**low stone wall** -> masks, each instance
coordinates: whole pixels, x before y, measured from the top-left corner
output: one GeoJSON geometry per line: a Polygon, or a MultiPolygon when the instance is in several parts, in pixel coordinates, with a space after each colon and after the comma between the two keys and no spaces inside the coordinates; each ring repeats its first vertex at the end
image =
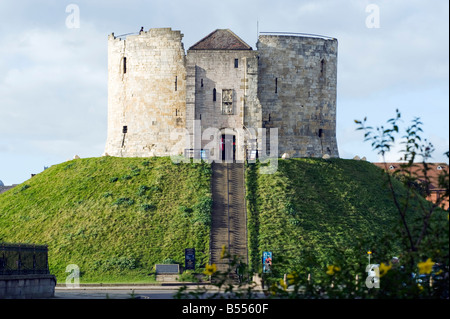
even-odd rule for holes
{"type": "Polygon", "coordinates": [[[30,299],[49,298],[54,297],[54,293],[56,284],[56,277],[53,275],[14,275],[10,276],[0,276],[0,299],[30,299]]]}
{"type": "Polygon", "coordinates": [[[15,187],[17,185],[13,185],[9,186],[0,186],[0,194],[5,192],[15,187]]]}
{"type": "Polygon", "coordinates": [[[179,275],[173,274],[166,274],[160,275],[162,274],[157,274],[156,277],[156,281],[159,282],[177,282],[179,278],[179,275]]]}

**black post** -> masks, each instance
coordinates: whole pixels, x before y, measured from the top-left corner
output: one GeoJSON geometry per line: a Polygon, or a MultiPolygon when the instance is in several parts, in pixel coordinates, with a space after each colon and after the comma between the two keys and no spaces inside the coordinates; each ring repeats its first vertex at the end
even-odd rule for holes
{"type": "Polygon", "coordinates": [[[19,276],[21,273],[21,247],[19,244],[19,248],[18,251],[19,257],[17,263],[18,263],[17,266],[18,269],[17,269],[19,276]]]}
{"type": "Polygon", "coordinates": [[[37,273],[36,272],[36,249],[35,251],[36,246],[34,243],[33,250],[33,274],[37,273]]]}

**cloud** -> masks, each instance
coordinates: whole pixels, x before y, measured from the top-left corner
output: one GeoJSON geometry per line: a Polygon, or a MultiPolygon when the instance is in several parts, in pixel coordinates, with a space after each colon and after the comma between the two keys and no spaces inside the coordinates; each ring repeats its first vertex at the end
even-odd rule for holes
{"type": "MultiPolygon", "coordinates": [[[[7,64],[12,65],[0,77],[0,133],[3,138],[21,137],[25,140],[44,139],[50,140],[64,138],[70,140],[80,140],[89,144],[93,140],[103,138],[106,131],[105,115],[107,100],[107,73],[106,36],[98,33],[86,24],[79,32],[67,29],[58,30],[36,29],[27,30],[15,36],[8,37],[2,42],[0,50],[7,64]]],[[[63,145],[60,150],[63,154],[66,150],[63,145]]]]}
{"type": "MultiPolygon", "coordinates": [[[[24,165],[23,154],[29,154],[49,165],[48,153],[52,161],[65,160],[76,154],[83,156],[97,156],[101,154],[106,137],[107,103],[107,36],[112,32],[120,34],[136,31],[142,26],[146,28],[167,27],[183,31],[186,49],[217,28],[230,28],[255,49],[257,20],[261,31],[279,31],[321,34],[335,37],[339,40],[337,127],[338,146],[342,157],[352,158],[356,155],[373,158],[377,156],[355,131],[353,120],[368,116],[372,123],[381,124],[394,114],[395,108],[400,108],[405,115],[424,118],[426,132],[436,145],[436,154],[448,148],[449,1],[423,1],[359,0],[337,1],[329,0],[307,1],[287,0],[277,1],[261,0],[237,1],[176,1],[111,0],[63,2],[54,0],[30,1],[0,1],[0,12],[2,39],[0,43],[0,161],[7,157],[10,164],[24,165]],[[80,29],[68,29],[64,23],[67,17],[66,6],[72,2],[80,7],[80,29]],[[366,28],[366,5],[376,3],[380,9],[380,29],[366,28]]],[[[16,171],[24,169],[17,165],[16,171]]]]}

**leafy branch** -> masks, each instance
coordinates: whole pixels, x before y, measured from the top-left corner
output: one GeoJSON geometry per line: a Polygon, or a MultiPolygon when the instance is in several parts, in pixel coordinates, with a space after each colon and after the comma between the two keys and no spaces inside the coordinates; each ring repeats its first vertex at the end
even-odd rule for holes
{"type": "MultiPolygon", "coordinates": [[[[433,144],[426,139],[422,139],[420,135],[423,131],[422,127],[423,123],[416,116],[413,120],[410,126],[406,128],[400,144],[405,146],[401,151],[402,155],[400,169],[393,174],[395,175],[387,174],[389,188],[393,196],[394,204],[398,212],[408,239],[410,251],[416,251],[421,244],[426,234],[430,224],[430,220],[433,213],[448,197],[448,175],[440,177],[440,185],[446,189],[446,193],[442,196],[434,203],[428,205],[422,201],[418,201],[423,213],[423,222],[421,230],[416,240],[414,240],[411,228],[407,221],[407,213],[411,197],[416,196],[413,184],[419,179],[425,190],[425,195],[430,195],[430,178],[428,172],[430,169],[428,162],[432,157],[432,153],[435,151],[433,144]],[[400,199],[394,188],[393,176],[402,174],[407,191],[406,197],[403,206],[400,199]],[[422,166],[419,170],[415,169],[419,160],[422,166]]],[[[401,121],[401,114],[397,108],[395,116],[387,121],[387,126],[380,126],[375,128],[367,125],[367,117],[363,121],[355,120],[355,123],[360,126],[356,129],[365,131],[364,137],[364,141],[370,141],[373,149],[377,151],[382,157],[385,167],[385,171],[389,172],[384,155],[394,147],[397,136],[400,132],[398,123],[401,121]]]]}

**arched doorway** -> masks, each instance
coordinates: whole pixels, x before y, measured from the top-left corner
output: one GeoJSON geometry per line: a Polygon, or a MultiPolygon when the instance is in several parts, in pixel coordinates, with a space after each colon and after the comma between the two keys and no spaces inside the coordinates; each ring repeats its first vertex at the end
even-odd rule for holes
{"type": "Polygon", "coordinates": [[[236,159],[236,135],[232,134],[221,134],[220,143],[220,147],[221,157],[222,161],[235,161],[236,159]]]}

